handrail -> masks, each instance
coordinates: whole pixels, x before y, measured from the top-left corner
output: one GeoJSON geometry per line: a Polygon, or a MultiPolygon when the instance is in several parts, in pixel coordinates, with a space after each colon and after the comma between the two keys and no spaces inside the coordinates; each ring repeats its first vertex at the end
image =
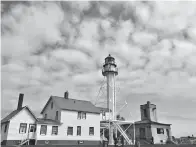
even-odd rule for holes
{"type": "Polygon", "coordinates": [[[104,68],[103,67],[102,72],[118,72],[118,68],[116,67],[114,68],[104,68]]]}
{"type": "Polygon", "coordinates": [[[25,143],[29,141],[29,132],[26,134],[27,133],[23,134],[22,133],[21,139],[19,145],[23,145],[25,143]]]}
{"type": "Polygon", "coordinates": [[[26,140],[21,141],[20,145],[22,145],[30,140],[28,139],[24,139],[26,140]]]}

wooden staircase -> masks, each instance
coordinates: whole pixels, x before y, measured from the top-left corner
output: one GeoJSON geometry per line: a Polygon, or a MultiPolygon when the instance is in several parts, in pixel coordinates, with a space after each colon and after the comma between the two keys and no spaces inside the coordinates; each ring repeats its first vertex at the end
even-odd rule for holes
{"type": "Polygon", "coordinates": [[[19,143],[20,146],[26,144],[26,143],[29,144],[29,139],[27,138],[28,139],[21,140],[20,145],[19,143]]]}

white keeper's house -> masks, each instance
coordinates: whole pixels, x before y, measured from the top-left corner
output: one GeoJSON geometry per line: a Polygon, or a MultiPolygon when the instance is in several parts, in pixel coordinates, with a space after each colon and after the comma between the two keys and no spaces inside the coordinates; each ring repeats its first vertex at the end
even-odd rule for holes
{"type": "MultiPolygon", "coordinates": [[[[1,120],[1,144],[4,145],[71,145],[76,145],[80,144],[87,145],[99,145],[101,141],[107,139],[104,133],[107,129],[104,125],[109,118],[109,112],[107,108],[97,107],[89,101],[80,100],[72,99],[68,97],[68,92],[64,92],[64,97],[50,96],[47,102],[43,108],[41,112],[42,118],[37,118],[28,106],[23,106],[23,100],[24,94],[19,95],[18,105],[17,109],[13,111],[1,120]]],[[[155,144],[165,144],[169,139],[171,142],[171,131],[170,124],[165,124],[157,122],[156,105],[149,103],[140,106],[141,112],[141,121],[137,121],[134,125],[131,123],[125,121],[120,125],[122,130],[121,133],[126,139],[126,136],[133,140],[134,138],[139,141],[143,144],[151,144],[148,142],[153,138],[155,144]]]]}
{"type": "Polygon", "coordinates": [[[24,94],[20,94],[17,109],[13,111],[8,115],[1,121],[1,145],[20,145],[24,144],[33,145],[44,145],[48,144],[63,145],[74,145],[78,144],[89,145],[95,145],[100,143],[100,121],[107,118],[106,117],[107,112],[102,112],[107,109],[103,109],[95,106],[89,101],[78,100],[74,99],[70,99],[68,96],[68,92],[65,92],[64,97],[51,96],[45,105],[41,112],[43,118],[37,118],[33,113],[28,106],[22,106],[24,94]]]}

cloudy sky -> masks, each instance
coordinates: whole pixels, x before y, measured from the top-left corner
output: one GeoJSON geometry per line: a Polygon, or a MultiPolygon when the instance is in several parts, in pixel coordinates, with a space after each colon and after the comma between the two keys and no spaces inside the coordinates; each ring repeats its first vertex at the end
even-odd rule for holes
{"type": "Polygon", "coordinates": [[[1,7],[1,71],[2,84],[1,93],[2,117],[17,108],[18,94],[24,92],[24,105],[28,105],[34,111],[37,116],[50,96],[52,95],[63,96],[65,91],[68,90],[70,97],[76,99],[89,100],[96,102],[100,105],[106,104],[98,102],[106,96],[104,88],[100,89],[103,83],[104,78],[101,73],[101,70],[104,59],[109,53],[115,57],[119,70],[119,75],[116,77],[118,90],[117,95],[119,104],[118,109],[122,106],[125,100],[129,103],[120,113],[128,120],[140,120],[140,105],[150,101],[157,105],[158,117],[158,121],[166,123],[171,123],[173,134],[177,137],[181,136],[196,135],[196,24],[196,2],[120,2],[67,2],[2,2],[1,7]]]}

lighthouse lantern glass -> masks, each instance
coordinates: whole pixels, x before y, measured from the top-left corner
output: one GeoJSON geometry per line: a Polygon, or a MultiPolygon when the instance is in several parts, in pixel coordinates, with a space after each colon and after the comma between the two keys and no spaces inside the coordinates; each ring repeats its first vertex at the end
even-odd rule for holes
{"type": "Polygon", "coordinates": [[[115,64],[114,58],[110,57],[109,57],[105,59],[105,63],[108,64],[115,64]]]}

